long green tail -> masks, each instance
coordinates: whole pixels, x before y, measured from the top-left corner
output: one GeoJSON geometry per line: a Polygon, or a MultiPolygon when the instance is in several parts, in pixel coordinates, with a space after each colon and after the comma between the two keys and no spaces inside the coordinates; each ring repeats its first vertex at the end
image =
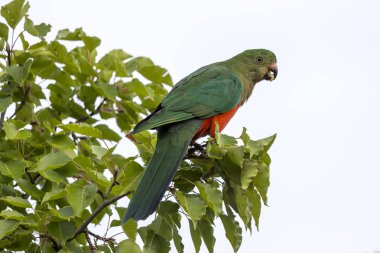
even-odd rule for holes
{"type": "Polygon", "coordinates": [[[184,156],[193,137],[201,125],[202,120],[193,119],[166,126],[158,127],[158,138],[155,151],[138,186],[123,218],[121,224],[125,223],[128,219],[141,220],[145,219],[155,211],[173,177],[181,163],[184,156]]]}

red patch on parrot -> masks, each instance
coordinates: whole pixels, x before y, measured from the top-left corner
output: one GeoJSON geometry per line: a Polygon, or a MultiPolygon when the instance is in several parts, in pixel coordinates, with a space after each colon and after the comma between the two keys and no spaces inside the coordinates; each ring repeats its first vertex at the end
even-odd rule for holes
{"type": "Polygon", "coordinates": [[[226,126],[230,120],[234,115],[240,106],[240,104],[238,104],[238,105],[231,109],[231,110],[221,114],[218,114],[212,117],[205,119],[202,123],[196,134],[194,135],[193,140],[195,140],[199,138],[204,136],[209,135],[213,138],[215,137],[215,133],[216,123],[217,121],[219,125],[219,131],[222,132],[222,131],[226,126]]]}

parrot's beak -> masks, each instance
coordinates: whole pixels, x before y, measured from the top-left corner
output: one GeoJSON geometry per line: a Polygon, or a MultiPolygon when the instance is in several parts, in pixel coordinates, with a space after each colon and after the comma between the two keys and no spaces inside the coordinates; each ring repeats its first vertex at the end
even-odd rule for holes
{"type": "Polygon", "coordinates": [[[278,70],[277,64],[275,63],[273,63],[269,65],[268,71],[265,76],[265,79],[271,81],[275,80],[277,76],[278,70]]]}

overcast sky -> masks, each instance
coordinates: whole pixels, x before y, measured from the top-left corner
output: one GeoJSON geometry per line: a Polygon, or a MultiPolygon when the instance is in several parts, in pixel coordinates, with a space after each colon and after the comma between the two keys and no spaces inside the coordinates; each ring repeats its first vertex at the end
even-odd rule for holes
{"type": "MultiPolygon", "coordinates": [[[[279,74],[276,81],[259,83],[248,103],[243,107],[225,130],[226,134],[238,136],[243,126],[247,127],[250,135],[258,139],[278,132],[278,137],[270,152],[273,162],[271,168],[271,186],[269,190],[269,207],[262,209],[260,233],[245,234],[240,252],[277,253],[372,253],[380,249],[380,83],[378,79],[380,48],[380,0],[374,0],[317,0],[265,0],[204,1],[154,0],[139,1],[123,0],[104,1],[92,0],[69,0],[61,1],[29,0],[31,4],[30,16],[35,23],[44,22],[52,24],[55,29],[83,27],[89,35],[96,35],[102,39],[101,53],[116,48],[121,48],[133,55],[144,55],[152,58],[156,64],[166,67],[176,81],[203,65],[226,59],[248,48],[266,48],[275,52],[278,60],[279,74]]],[[[215,252],[232,252],[222,230],[218,232],[215,252]]],[[[185,237],[186,253],[194,251],[189,236],[185,237]]]]}

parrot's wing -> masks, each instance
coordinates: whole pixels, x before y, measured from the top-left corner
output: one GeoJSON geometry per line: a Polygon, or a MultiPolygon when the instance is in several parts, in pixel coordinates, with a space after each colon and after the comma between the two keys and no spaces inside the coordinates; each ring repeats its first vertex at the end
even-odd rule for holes
{"type": "Polygon", "coordinates": [[[182,80],[178,83],[153,113],[136,125],[135,130],[131,133],[136,133],[145,130],[176,122],[182,121],[194,118],[203,119],[228,111],[235,107],[241,101],[242,88],[242,84],[236,75],[228,69],[222,66],[215,65],[211,65],[200,69],[182,80]]]}

